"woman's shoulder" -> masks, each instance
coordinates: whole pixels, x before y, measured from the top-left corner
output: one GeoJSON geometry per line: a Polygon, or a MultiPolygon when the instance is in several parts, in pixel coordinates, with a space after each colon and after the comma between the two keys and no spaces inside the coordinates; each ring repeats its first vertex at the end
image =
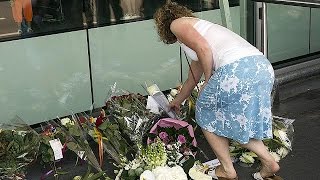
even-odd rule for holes
{"type": "Polygon", "coordinates": [[[181,17],[179,18],[178,18],[173,21],[172,20],[171,26],[182,25],[182,24],[185,25],[190,25],[192,26],[201,19],[194,17],[181,17]]]}

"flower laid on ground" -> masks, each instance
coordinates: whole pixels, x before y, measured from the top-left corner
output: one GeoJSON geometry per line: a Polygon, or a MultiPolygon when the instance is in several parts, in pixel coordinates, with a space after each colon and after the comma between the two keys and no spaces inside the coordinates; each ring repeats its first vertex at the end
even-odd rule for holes
{"type": "Polygon", "coordinates": [[[25,123],[19,118],[16,118],[8,124],[0,124],[0,179],[24,179],[27,166],[31,163],[36,159],[39,147],[39,135],[29,126],[25,123]]]}
{"type": "Polygon", "coordinates": [[[208,165],[205,165],[198,161],[196,161],[193,166],[189,171],[188,173],[190,177],[194,180],[212,180],[212,177],[208,175],[209,167],[208,165]]]}
{"type": "Polygon", "coordinates": [[[151,173],[153,172],[149,170],[145,170],[140,176],[140,180],[156,180],[156,178],[154,174],[155,173],[151,173]]]}
{"type": "Polygon", "coordinates": [[[151,129],[149,134],[148,143],[155,141],[157,139],[159,139],[167,145],[172,145],[176,143],[179,143],[179,147],[178,152],[183,154],[186,155],[195,155],[195,154],[197,150],[197,143],[194,134],[194,130],[192,126],[186,122],[181,120],[177,120],[169,118],[163,118],[165,119],[160,119],[151,129]]]}
{"type": "MultiPolygon", "coordinates": [[[[273,138],[264,140],[264,144],[267,146],[268,150],[273,157],[278,162],[283,158],[287,156],[290,151],[292,150],[293,130],[293,120],[285,118],[274,116],[273,119],[273,138]]],[[[230,150],[231,156],[232,156],[236,158],[242,163],[246,164],[250,166],[254,163],[255,163],[257,159],[257,155],[244,148],[241,147],[239,143],[233,141],[230,145],[230,150]]]]}

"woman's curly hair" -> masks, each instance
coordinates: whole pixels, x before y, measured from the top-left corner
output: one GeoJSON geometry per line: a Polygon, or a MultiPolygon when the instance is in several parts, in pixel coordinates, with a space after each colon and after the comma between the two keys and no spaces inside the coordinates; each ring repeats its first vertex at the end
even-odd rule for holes
{"type": "Polygon", "coordinates": [[[173,2],[169,2],[164,5],[158,9],[157,10],[154,15],[154,18],[157,29],[157,31],[161,41],[162,41],[166,44],[172,44],[176,42],[177,40],[176,36],[171,32],[170,27],[171,23],[176,19],[183,17],[195,17],[192,12],[192,11],[187,8],[187,7],[176,4],[178,3],[173,2]]]}

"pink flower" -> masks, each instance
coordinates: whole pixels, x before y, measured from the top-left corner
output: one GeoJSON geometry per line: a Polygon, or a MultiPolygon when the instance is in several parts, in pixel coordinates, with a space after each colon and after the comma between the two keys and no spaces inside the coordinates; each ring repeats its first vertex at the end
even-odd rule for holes
{"type": "Polygon", "coordinates": [[[165,132],[160,132],[159,135],[160,139],[165,140],[167,140],[168,136],[169,135],[165,132]]]}
{"type": "Polygon", "coordinates": [[[177,139],[177,140],[182,144],[186,143],[186,139],[185,136],[181,135],[179,135],[177,139]]]}

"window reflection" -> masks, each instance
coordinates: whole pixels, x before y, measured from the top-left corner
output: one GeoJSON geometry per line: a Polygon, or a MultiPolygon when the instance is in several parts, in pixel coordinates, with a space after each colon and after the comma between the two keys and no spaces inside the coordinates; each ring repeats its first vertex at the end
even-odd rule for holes
{"type": "MultiPolygon", "coordinates": [[[[33,34],[42,33],[48,33],[73,30],[87,28],[94,26],[103,26],[113,24],[130,22],[138,20],[151,19],[157,8],[164,4],[167,0],[8,0],[6,1],[0,1],[0,40],[4,37],[16,37],[33,34]]],[[[218,0],[174,0],[178,3],[186,6],[194,11],[198,11],[219,8],[218,0]]],[[[240,0],[229,0],[230,6],[238,5],[240,0]]]]}

